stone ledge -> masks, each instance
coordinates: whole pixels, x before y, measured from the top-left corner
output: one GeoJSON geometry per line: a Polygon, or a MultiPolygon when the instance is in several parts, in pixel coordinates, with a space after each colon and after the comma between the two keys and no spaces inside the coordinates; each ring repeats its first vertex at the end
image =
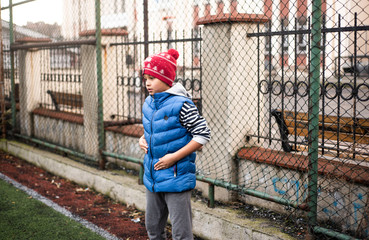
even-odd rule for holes
{"type": "Polygon", "coordinates": [[[203,25],[221,23],[265,23],[269,21],[269,17],[268,19],[265,15],[259,14],[251,14],[239,13],[236,13],[232,14],[222,14],[206,16],[199,19],[196,23],[196,25],[203,25]]]}
{"type": "Polygon", "coordinates": [[[83,115],[81,114],[72,113],[68,112],[61,111],[57,111],[44,108],[37,108],[31,112],[33,113],[33,114],[51,118],[58,119],[74,123],[78,124],[83,125],[83,115]]]}
{"type": "MultiPolygon", "coordinates": [[[[276,151],[259,147],[242,148],[237,154],[238,160],[246,160],[253,161],[266,164],[299,171],[308,172],[308,168],[309,160],[308,156],[295,154],[284,152],[276,151]]],[[[325,176],[333,176],[340,179],[344,179],[347,181],[362,184],[369,186],[369,167],[352,164],[319,158],[318,161],[318,174],[325,176]]]]}
{"type": "MultiPolygon", "coordinates": [[[[142,136],[144,132],[142,124],[133,123],[125,122],[119,123],[121,122],[104,122],[105,127],[104,125],[105,130],[110,131],[117,133],[120,133],[126,136],[136,137],[140,137],[142,136]],[[113,124],[118,124],[115,126],[110,126],[113,124]]],[[[69,112],[61,111],[57,111],[49,109],[43,108],[37,108],[31,112],[35,115],[57,119],[78,124],[83,125],[83,115],[69,112]]]]}
{"type": "Polygon", "coordinates": [[[111,131],[116,133],[120,133],[126,136],[137,137],[139,138],[140,137],[144,134],[144,130],[142,124],[129,124],[131,125],[113,126],[105,127],[106,132],[107,131],[111,131]]]}

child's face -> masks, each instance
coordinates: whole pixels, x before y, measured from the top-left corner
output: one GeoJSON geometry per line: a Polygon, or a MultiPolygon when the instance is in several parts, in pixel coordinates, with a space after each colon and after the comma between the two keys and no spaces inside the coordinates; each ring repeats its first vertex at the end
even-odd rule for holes
{"type": "Polygon", "coordinates": [[[163,92],[171,88],[167,84],[157,78],[151,76],[146,74],[144,74],[144,78],[146,83],[146,87],[150,95],[155,95],[153,94],[163,92]]]}

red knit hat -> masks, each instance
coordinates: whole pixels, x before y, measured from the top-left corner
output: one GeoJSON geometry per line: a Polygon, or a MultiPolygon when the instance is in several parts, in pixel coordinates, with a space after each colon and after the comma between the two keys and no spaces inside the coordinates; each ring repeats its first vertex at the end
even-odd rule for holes
{"type": "Polygon", "coordinates": [[[144,61],[144,65],[143,74],[147,74],[153,77],[157,78],[162,81],[169,85],[171,87],[175,79],[176,73],[177,64],[176,61],[178,59],[179,55],[178,51],[174,49],[169,49],[168,52],[164,52],[147,57],[144,61]]]}

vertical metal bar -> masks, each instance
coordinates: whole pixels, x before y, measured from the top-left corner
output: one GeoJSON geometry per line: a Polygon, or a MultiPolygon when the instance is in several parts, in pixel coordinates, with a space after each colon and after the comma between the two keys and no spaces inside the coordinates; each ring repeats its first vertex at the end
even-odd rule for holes
{"type": "Polygon", "coordinates": [[[356,115],[357,103],[356,98],[357,100],[357,70],[356,72],[357,66],[357,12],[355,12],[354,17],[354,67],[355,65],[354,74],[354,83],[352,97],[353,95],[353,147],[352,149],[353,153],[353,157],[351,158],[355,159],[356,155],[355,153],[356,151],[356,133],[357,119],[356,115]]]}
{"type": "MultiPolygon", "coordinates": [[[[183,68],[182,75],[182,79],[185,80],[185,75],[186,63],[185,56],[186,58],[185,52],[186,54],[185,48],[186,50],[185,45],[186,44],[183,40],[182,44],[183,54],[182,53],[183,68]]],[[[193,97],[193,79],[190,80],[191,86],[191,94],[193,97]]],[[[185,38],[185,32],[183,29],[183,36],[181,37],[185,38]]],[[[174,39],[177,40],[177,39],[178,38],[174,39]]]]}
{"type": "Polygon", "coordinates": [[[143,0],[143,6],[144,24],[144,58],[147,58],[149,55],[149,46],[148,39],[149,41],[148,30],[149,26],[148,25],[148,0],[143,0]]]}
{"type": "Polygon", "coordinates": [[[201,106],[201,110],[200,114],[202,114],[203,105],[202,96],[203,91],[202,90],[202,53],[201,55],[202,49],[202,32],[200,27],[199,32],[199,36],[201,40],[199,40],[199,61],[200,77],[200,92],[201,106]]]}
{"type": "MultiPolygon", "coordinates": [[[[6,120],[5,116],[6,112],[5,103],[5,83],[4,79],[3,56],[3,38],[1,37],[0,40],[0,92],[0,101],[1,121],[1,138],[5,138],[6,136],[6,120]]],[[[0,23],[0,36],[2,36],[2,20],[0,23]]],[[[1,18],[1,10],[0,12],[0,20],[1,18]]],[[[1,1],[0,3],[0,9],[1,7],[1,1]]]]}
{"type": "Polygon", "coordinates": [[[215,188],[214,184],[209,183],[208,188],[208,192],[209,198],[208,207],[213,208],[215,207],[215,188]]]}
{"type": "Polygon", "coordinates": [[[143,183],[144,169],[143,165],[141,163],[139,171],[139,175],[138,184],[142,185],[143,183]]]}
{"type": "Polygon", "coordinates": [[[95,35],[96,39],[96,60],[97,82],[98,104],[98,140],[100,157],[99,162],[99,167],[103,170],[105,167],[105,159],[102,155],[102,151],[104,150],[105,141],[104,137],[103,114],[103,100],[102,77],[102,57],[101,34],[101,23],[100,0],[95,0],[95,11],[96,31],[95,35]]]}
{"type": "MultiPolygon", "coordinates": [[[[284,46],[285,38],[284,40],[285,35],[284,30],[285,32],[284,25],[285,18],[284,17],[281,21],[281,67],[282,71],[281,76],[281,113],[281,119],[284,119],[284,106],[285,108],[284,99],[284,76],[285,78],[284,73],[284,46]]],[[[286,143],[284,144],[288,144],[288,138],[287,136],[286,143]]]]}
{"type": "MultiPolygon", "coordinates": [[[[310,33],[308,35],[308,54],[307,58],[309,63],[311,63],[311,17],[309,17],[308,20],[308,25],[310,28],[310,33]]],[[[310,89],[311,79],[309,76],[308,83],[308,89],[310,89]]],[[[308,64],[308,71],[310,74],[311,70],[311,64],[308,64]]],[[[308,105],[309,109],[311,106],[309,105],[310,103],[310,95],[308,95],[308,105]]],[[[308,116],[310,113],[308,109],[308,111],[308,116]]]]}
{"type": "Polygon", "coordinates": [[[193,74],[194,70],[194,30],[192,27],[191,32],[191,79],[194,83],[194,76],[193,74]]]}
{"type": "MultiPolygon", "coordinates": [[[[322,75],[322,81],[323,89],[326,89],[324,88],[325,84],[325,49],[326,37],[326,33],[323,33],[322,47],[322,57],[323,55],[322,62],[322,70],[323,68],[322,75]]],[[[322,97],[322,136],[322,154],[324,154],[324,146],[325,142],[324,138],[325,132],[325,123],[324,125],[325,119],[325,93],[322,97]]],[[[322,19],[323,23],[323,28],[325,28],[325,14],[323,14],[323,18],[322,19]]]]}
{"type": "MultiPolygon", "coordinates": [[[[294,84],[293,88],[294,102],[294,113],[295,111],[294,118],[294,147],[293,149],[297,150],[297,118],[297,114],[296,114],[298,111],[297,107],[298,103],[297,99],[298,93],[298,85],[297,66],[297,58],[298,60],[297,52],[298,54],[297,48],[299,47],[297,43],[298,39],[298,36],[296,32],[295,34],[295,46],[294,53],[295,57],[294,62],[295,60],[294,73],[294,84]]],[[[297,29],[297,18],[295,18],[295,29],[297,29]]],[[[303,39],[302,33],[301,35],[302,39],[303,39]]]]}
{"type": "MultiPolygon", "coordinates": [[[[13,134],[16,128],[16,112],[15,93],[15,84],[14,57],[14,52],[10,47],[10,55],[11,73],[11,118],[12,128],[12,132],[13,134]]],[[[12,0],[9,0],[9,12],[10,16],[9,25],[9,31],[10,46],[14,43],[13,21],[13,5],[12,0]]]]}
{"type": "MultiPolygon", "coordinates": [[[[337,115],[338,117],[337,138],[337,157],[339,157],[340,151],[339,152],[340,146],[340,125],[339,127],[340,121],[340,113],[341,99],[341,95],[339,94],[337,94],[337,106],[338,111],[337,115]]],[[[341,70],[340,72],[341,64],[341,31],[338,31],[338,84],[337,88],[340,89],[341,89],[341,70]]],[[[341,29],[341,16],[339,13],[338,18],[338,28],[341,29]]],[[[341,92],[340,90],[339,92],[341,92]]]]}
{"type": "MultiPolygon", "coordinates": [[[[119,121],[119,107],[120,103],[119,98],[119,76],[118,59],[118,50],[119,46],[115,46],[115,59],[116,57],[115,63],[116,71],[117,75],[115,76],[116,78],[116,95],[117,97],[116,102],[117,100],[116,109],[116,113],[117,113],[114,120],[119,121]]],[[[121,54],[122,70],[123,68],[123,54],[121,54]]],[[[118,35],[117,37],[116,35],[115,40],[117,42],[118,35]]],[[[123,75],[123,73],[120,74],[123,75]]]]}
{"type": "Polygon", "coordinates": [[[310,62],[311,70],[310,75],[311,79],[310,90],[310,104],[311,108],[309,112],[309,157],[309,174],[308,172],[309,180],[308,186],[309,194],[309,211],[308,215],[309,231],[313,233],[313,228],[317,223],[317,201],[318,157],[318,141],[319,119],[319,99],[320,77],[320,57],[321,51],[320,47],[321,35],[321,0],[312,0],[312,27],[311,32],[312,36],[311,51],[311,64],[310,62]]]}
{"type": "MultiPolygon", "coordinates": [[[[258,24],[257,27],[257,34],[258,32],[257,41],[257,75],[258,81],[257,79],[258,84],[258,88],[261,87],[260,84],[260,35],[259,37],[260,29],[260,24],[258,24]]],[[[258,89],[257,100],[257,110],[258,108],[257,115],[257,119],[258,117],[257,124],[257,129],[258,143],[260,143],[260,135],[261,137],[260,128],[260,122],[261,124],[260,117],[260,90],[262,89],[258,89]]]]}
{"type": "Polygon", "coordinates": [[[269,52],[269,70],[269,75],[268,80],[269,78],[268,84],[269,102],[269,110],[268,108],[269,116],[269,121],[268,119],[269,125],[269,145],[271,144],[272,140],[272,132],[271,127],[272,129],[271,123],[272,117],[271,113],[272,105],[272,83],[271,79],[272,75],[272,56],[271,52],[272,52],[271,44],[272,38],[271,33],[271,29],[272,25],[270,20],[269,22],[269,26],[268,33],[269,40],[268,44],[269,52]]]}

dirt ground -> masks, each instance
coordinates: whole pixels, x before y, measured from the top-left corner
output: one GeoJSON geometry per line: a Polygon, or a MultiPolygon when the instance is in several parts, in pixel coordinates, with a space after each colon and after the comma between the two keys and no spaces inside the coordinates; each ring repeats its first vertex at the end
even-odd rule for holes
{"type": "MultiPolygon", "coordinates": [[[[17,158],[0,151],[0,172],[20,183],[34,190],[75,214],[91,222],[122,239],[148,239],[145,227],[144,213],[138,210],[133,206],[128,206],[118,203],[103,195],[95,192],[85,187],[79,186],[72,182],[62,178],[53,175],[43,170],[17,158]]],[[[171,229],[167,229],[168,233],[171,229]]]]}

